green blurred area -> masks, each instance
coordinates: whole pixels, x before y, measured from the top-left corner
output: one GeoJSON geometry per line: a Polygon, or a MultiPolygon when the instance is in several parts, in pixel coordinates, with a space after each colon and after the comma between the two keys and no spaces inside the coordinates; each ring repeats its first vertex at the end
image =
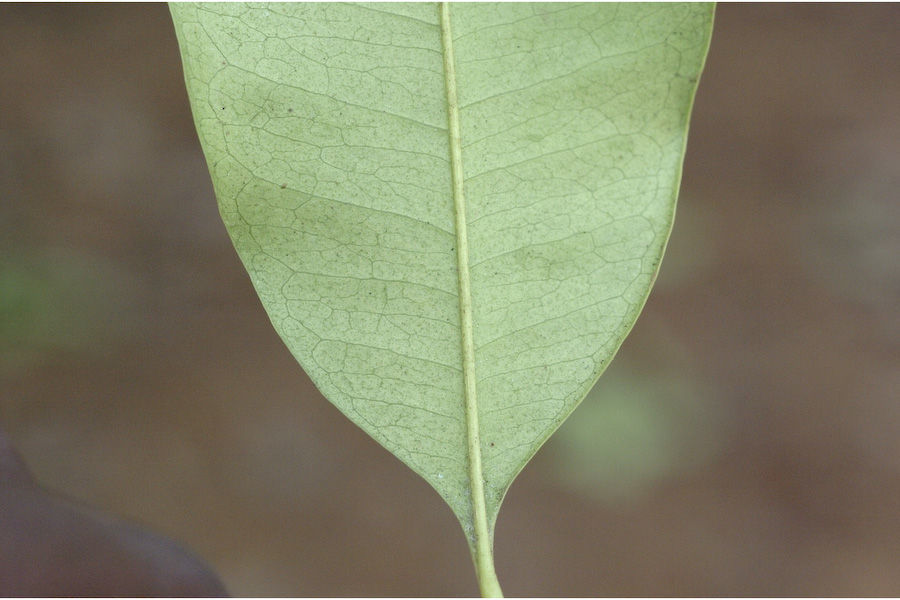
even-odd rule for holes
{"type": "Polygon", "coordinates": [[[553,475],[561,484],[594,496],[607,503],[626,503],[658,486],[714,461],[723,449],[728,426],[723,410],[716,398],[698,379],[695,371],[672,346],[676,341],[666,338],[664,329],[659,328],[652,340],[667,350],[655,352],[655,360],[640,360],[628,352],[613,363],[576,412],[560,429],[549,450],[554,462],[553,475]]]}
{"type": "Polygon", "coordinates": [[[115,343],[126,334],[129,327],[141,326],[136,315],[127,315],[129,304],[134,302],[127,275],[118,271],[116,263],[101,256],[80,255],[69,251],[42,251],[5,257],[0,262],[0,376],[12,377],[21,371],[45,362],[48,357],[77,353],[96,356],[108,354],[115,343]]]}
{"type": "MultiPolygon", "coordinates": [[[[900,593],[900,404],[897,400],[900,210],[895,191],[900,185],[896,5],[722,5],[695,109],[676,226],[656,287],[635,329],[598,385],[513,485],[499,516],[496,546],[499,577],[510,595],[714,596],[895,595],[900,593]]],[[[189,111],[174,34],[165,5],[2,5],[0,22],[0,426],[7,430],[41,481],[51,488],[140,522],[185,543],[211,562],[235,595],[455,596],[476,593],[466,546],[454,518],[433,490],[353,426],[320,397],[271,329],[219,220],[189,111]]]]}

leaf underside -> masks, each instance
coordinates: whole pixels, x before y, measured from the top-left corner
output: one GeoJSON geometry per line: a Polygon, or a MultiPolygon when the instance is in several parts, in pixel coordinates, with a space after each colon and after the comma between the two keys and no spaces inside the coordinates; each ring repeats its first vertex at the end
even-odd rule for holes
{"type": "MultiPolygon", "coordinates": [[[[433,4],[173,4],[171,8],[184,61],[188,92],[224,222],[277,332],[326,398],[375,439],[427,480],[452,507],[472,543],[474,534],[460,314],[459,243],[448,127],[448,94],[439,8],[433,4]]],[[[630,330],[650,290],[672,224],[690,109],[711,33],[712,7],[698,4],[469,4],[450,4],[464,201],[462,225],[467,242],[477,419],[486,512],[491,532],[501,502],[514,477],[588,392],[630,330]]]]}

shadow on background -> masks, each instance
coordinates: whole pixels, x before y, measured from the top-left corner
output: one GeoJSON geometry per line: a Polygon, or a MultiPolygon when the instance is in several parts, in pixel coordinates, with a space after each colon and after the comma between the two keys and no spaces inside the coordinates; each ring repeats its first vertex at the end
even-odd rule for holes
{"type": "MultiPolygon", "coordinates": [[[[719,6],[713,44],[695,108],[677,223],[658,285],[631,336],[595,390],[513,485],[497,524],[498,573],[509,595],[717,596],[900,595],[900,406],[898,402],[900,206],[897,5],[723,5],[719,6]]],[[[477,592],[464,541],[453,516],[426,484],[346,420],[318,394],[271,329],[220,223],[189,111],[173,29],[164,5],[3,5],[0,11],[0,419],[40,481],[60,492],[138,521],[184,543],[214,565],[234,595],[366,596],[467,595],[477,592]]]]}

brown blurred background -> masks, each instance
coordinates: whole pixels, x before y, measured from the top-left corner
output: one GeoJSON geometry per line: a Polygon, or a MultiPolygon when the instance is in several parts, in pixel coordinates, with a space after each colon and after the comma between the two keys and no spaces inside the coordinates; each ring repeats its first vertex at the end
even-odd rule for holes
{"type": "MultiPolygon", "coordinates": [[[[497,569],[507,594],[545,596],[650,595],[900,595],[900,268],[900,57],[898,5],[722,5],[695,108],[676,227],[657,287],[629,340],[595,390],[514,483],[498,520],[497,569]]],[[[143,523],[188,545],[214,565],[234,595],[354,596],[469,595],[477,592],[465,543],[454,517],[430,487],[350,423],[317,393],[271,328],[223,229],[191,120],[173,28],[165,5],[2,5],[0,9],[0,420],[42,482],[58,491],[143,523]]]]}

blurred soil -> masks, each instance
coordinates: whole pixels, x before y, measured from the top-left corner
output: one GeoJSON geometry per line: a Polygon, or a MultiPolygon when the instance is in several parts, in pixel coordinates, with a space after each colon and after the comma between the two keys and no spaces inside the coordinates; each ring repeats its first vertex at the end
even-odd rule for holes
{"type": "MultiPolygon", "coordinates": [[[[499,575],[508,595],[555,596],[900,596],[900,269],[900,138],[898,5],[722,4],[695,108],[678,218],[660,281],[629,340],[593,393],[513,485],[499,519],[496,546],[499,575]]],[[[347,421],[318,394],[271,329],[221,225],[189,112],[174,34],[165,5],[1,4],[0,14],[0,420],[41,482],[58,491],[146,525],[187,545],[214,565],[234,595],[350,596],[469,595],[477,592],[463,538],[453,516],[426,484],[347,421]]]]}

